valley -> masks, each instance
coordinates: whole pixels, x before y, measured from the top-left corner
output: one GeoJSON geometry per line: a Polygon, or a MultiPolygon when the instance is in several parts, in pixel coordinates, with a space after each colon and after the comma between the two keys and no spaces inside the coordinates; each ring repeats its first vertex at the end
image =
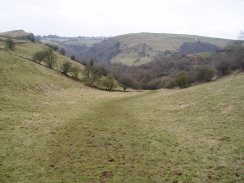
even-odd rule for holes
{"type": "MultiPolygon", "coordinates": [[[[0,50],[0,139],[0,182],[114,182],[232,182],[243,182],[243,141],[244,77],[243,73],[237,73],[215,81],[184,89],[163,89],[152,91],[110,92],[94,89],[86,86],[42,65],[37,64],[29,60],[16,56],[8,51],[0,50]]],[[[41,47],[34,42],[17,45],[15,53],[31,58],[32,54],[41,47]]],[[[68,59],[58,54],[58,63],[68,59]]]]}
{"type": "Polygon", "coordinates": [[[127,0],[43,0],[39,1],[23,0],[5,0],[0,2],[0,176],[0,183],[244,183],[244,18],[244,0],[223,0],[219,1],[205,0],[173,0],[169,1],[127,0]]]}

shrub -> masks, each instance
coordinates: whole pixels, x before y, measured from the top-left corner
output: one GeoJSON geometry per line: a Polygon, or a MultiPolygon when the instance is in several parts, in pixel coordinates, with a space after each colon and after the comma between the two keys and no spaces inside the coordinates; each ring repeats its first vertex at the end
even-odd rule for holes
{"type": "Polygon", "coordinates": [[[44,51],[38,51],[40,52],[36,52],[33,56],[33,60],[38,63],[40,64],[41,62],[42,61],[46,59],[46,52],[44,51]]]}
{"type": "Polygon", "coordinates": [[[63,74],[67,75],[67,73],[71,70],[72,64],[70,62],[67,62],[63,63],[61,67],[61,71],[63,74]]]}
{"type": "Polygon", "coordinates": [[[15,42],[11,39],[9,38],[5,40],[5,49],[9,50],[14,51],[15,47],[15,42]]]}
{"type": "Polygon", "coordinates": [[[193,72],[194,77],[193,80],[195,81],[206,82],[211,80],[214,76],[216,72],[217,71],[213,68],[211,68],[207,66],[200,66],[196,68],[195,68],[193,72]]]}
{"type": "Polygon", "coordinates": [[[184,71],[180,71],[180,72],[176,74],[176,80],[175,78],[176,85],[180,87],[181,88],[185,88],[189,86],[189,78],[188,74],[184,71]]]}

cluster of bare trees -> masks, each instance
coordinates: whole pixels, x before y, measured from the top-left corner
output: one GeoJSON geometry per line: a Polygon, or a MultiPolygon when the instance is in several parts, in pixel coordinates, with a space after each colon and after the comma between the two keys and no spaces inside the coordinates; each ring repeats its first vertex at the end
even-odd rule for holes
{"type": "Polygon", "coordinates": [[[110,91],[117,87],[117,83],[112,75],[108,73],[108,71],[101,67],[97,66],[94,65],[94,61],[92,60],[87,64],[85,65],[84,74],[85,77],[84,78],[85,83],[91,86],[94,86],[99,88],[104,87],[105,89],[110,91]]]}
{"type": "MultiPolygon", "coordinates": [[[[47,67],[53,69],[54,65],[56,64],[57,56],[55,54],[53,49],[51,48],[49,48],[42,51],[36,52],[33,56],[33,61],[37,62],[37,63],[41,64],[42,62],[46,64],[47,67]]],[[[67,76],[71,76],[77,79],[78,79],[79,73],[81,72],[80,68],[72,64],[71,62],[67,61],[66,60],[61,66],[59,71],[63,74],[67,76]]]]}

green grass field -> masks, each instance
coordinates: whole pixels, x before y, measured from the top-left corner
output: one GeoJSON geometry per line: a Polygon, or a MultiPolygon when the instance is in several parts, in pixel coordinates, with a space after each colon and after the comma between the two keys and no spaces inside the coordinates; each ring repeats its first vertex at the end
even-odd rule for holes
{"type": "MultiPolygon", "coordinates": [[[[217,81],[196,86],[181,90],[167,90],[132,92],[109,92],[96,90],[85,86],[43,66],[0,50],[0,168],[0,183],[20,182],[55,183],[63,182],[67,183],[80,182],[214,182],[244,182],[243,160],[244,154],[243,136],[244,132],[244,74],[242,73],[223,78],[217,81]]],[[[37,45],[19,45],[15,54],[29,55],[34,51],[41,48],[37,45]]]]}

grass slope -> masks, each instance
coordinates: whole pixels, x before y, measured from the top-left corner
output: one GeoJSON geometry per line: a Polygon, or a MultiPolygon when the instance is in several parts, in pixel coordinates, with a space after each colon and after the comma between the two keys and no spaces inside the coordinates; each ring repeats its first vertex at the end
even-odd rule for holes
{"type": "MultiPolygon", "coordinates": [[[[11,54],[30,59],[32,59],[33,55],[37,52],[42,51],[46,49],[48,49],[48,47],[43,44],[39,43],[33,43],[29,41],[22,40],[18,40],[14,39],[15,44],[16,42],[15,50],[14,52],[10,52],[11,54]]],[[[75,66],[79,68],[81,71],[85,68],[81,64],[76,62],[65,56],[61,55],[57,52],[55,52],[56,58],[56,62],[54,65],[54,69],[60,71],[61,68],[63,63],[67,62],[71,62],[73,66],[75,66]]],[[[0,39],[0,50],[4,50],[4,41],[0,39]]],[[[83,77],[80,72],[79,78],[81,79],[83,77]]],[[[6,59],[7,61],[7,58],[6,59]]]]}
{"type": "Polygon", "coordinates": [[[136,33],[134,34],[128,34],[114,37],[114,39],[116,39],[126,44],[130,47],[131,47],[135,46],[139,44],[146,43],[150,45],[153,49],[158,50],[173,50],[177,49],[185,42],[194,42],[199,41],[204,42],[208,42],[215,45],[222,47],[224,47],[230,40],[218,38],[214,38],[201,36],[191,35],[176,34],[158,33],[136,33]]]}
{"type": "Polygon", "coordinates": [[[243,156],[244,148],[243,144],[244,94],[243,74],[227,77],[218,81],[182,90],[166,90],[120,93],[100,91],[86,87],[52,70],[0,50],[0,182],[99,182],[237,182],[243,182],[243,156]]]}

